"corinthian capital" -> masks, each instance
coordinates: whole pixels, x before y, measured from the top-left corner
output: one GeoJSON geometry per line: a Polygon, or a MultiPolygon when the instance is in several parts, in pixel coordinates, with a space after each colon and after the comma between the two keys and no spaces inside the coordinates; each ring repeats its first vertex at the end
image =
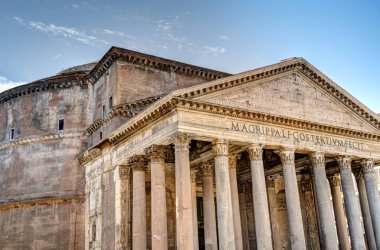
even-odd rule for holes
{"type": "Polygon", "coordinates": [[[130,157],[128,161],[128,165],[130,165],[130,167],[136,170],[144,171],[146,167],[146,159],[144,155],[135,155],[131,157],[130,157]]]}
{"type": "Polygon", "coordinates": [[[314,168],[318,168],[325,167],[325,157],[324,153],[318,152],[316,152],[309,155],[310,162],[311,161],[313,169],[314,168]]]}
{"type": "Polygon", "coordinates": [[[206,163],[202,163],[202,165],[200,167],[200,172],[201,170],[200,174],[203,176],[201,177],[208,177],[213,176],[213,162],[204,162],[206,163]]]}
{"type": "Polygon", "coordinates": [[[192,136],[187,133],[177,132],[175,135],[170,138],[169,142],[174,144],[176,152],[177,151],[182,151],[187,150],[189,149],[189,145],[191,141],[193,138],[193,136],[192,136]]]}
{"type": "Polygon", "coordinates": [[[371,173],[375,172],[374,167],[374,160],[372,159],[363,159],[361,162],[362,169],[364,173],[371,173]]]}
{"type": "Polygon", "coordinates": [[[249,156],[250,160],[262,160],[263,150],[263,145],[259,144],[251,144],[247,149],[249,156]]]}
{"type": "Polygon", "coordinates": [[[335,186],[340,186],[341,182],[340,180],[340,176],[338,175],[333,175],[335,176],[330,176],[328,179],[330,183],[330,185],[335,186]]]}
{"type": "Polygon", "coordinates": [[[336,158],[336,160],[338,164],[338,166],[340,170],[344,169],[348,169],[351,170],[351,164],[352,160],[350,156],[340,156],[336,158]]]}
{"type": "Polygon", "coordinates": [[[293,149],[288,149],[288,148],[286,149],[282,149],[278,151],[275,151],[275,153],[277,153],[281,159],[282,164],[294,164],[295,162],[295,153],[293,149]]]}
{"type": "Polygon", "coordinates": [[[216,156],[227,156],[228,154],[228,141],[227,141],[223,139],[218,139],[213,142],[213,150],[216,156]]]}
{"type": "Polygon", "coordinates": [[[192,183],[196,183],[197,176],[198,170],[192,169],[191,170],[191,181],[192,183]]]}
{"type": "Polygon", "coordinates": [[[237,162],[240,158],[240,154],[231,154],[228,156],[229,162],[229,168],[231,168],[236,169],[237,165],[237,162]]]}
{"type": "Polygon", "coordinates": [[[165,146],[159,145],[153,145],[150,147],[145,149],[145,153],[149,159],[161,160],[162,161],[164,160],[165,152],[165,146]]]}

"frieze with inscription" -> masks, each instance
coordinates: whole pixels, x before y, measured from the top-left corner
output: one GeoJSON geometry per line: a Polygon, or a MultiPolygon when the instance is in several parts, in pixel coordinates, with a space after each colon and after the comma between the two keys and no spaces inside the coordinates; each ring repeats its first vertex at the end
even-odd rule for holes
{"type": "Polygon", "coordinates": [[[305,142],[311,142],[317,145],[321,145],[338,146],[336,147],[355,149],[360,151],[364,149],[364,144],[360,142],[356,141],[348,140],[333,138],[334,137],[316,135],[311,133],[294,131],[283,129],[274,128],[269,126],[258,124],[249,124],[245,123],[231,122],[231,130],[245,133],[268,136],[271,137],[284,139],[305,142]]]}

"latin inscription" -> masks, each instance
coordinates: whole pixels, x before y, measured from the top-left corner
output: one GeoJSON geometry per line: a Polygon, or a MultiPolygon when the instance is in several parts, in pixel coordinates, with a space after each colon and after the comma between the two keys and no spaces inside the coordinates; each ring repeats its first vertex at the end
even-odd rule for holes
{"type": "Polygon", "coordinates": [[[355,141],[338,139],[326,136],[322,136],[316,135],[310,133],[306,133],[281,129],[274,128],[262,125],[238,123],[232,122],[231,125],[231,130],[238,131],[252,134],[268,136],[278,138],[282,138],[290,140],[309,142],[313,142],[317,145],[323,145],[338,146],[338,147],[354,149],[359,150],[363,150],[363,143],[355,141]]]}

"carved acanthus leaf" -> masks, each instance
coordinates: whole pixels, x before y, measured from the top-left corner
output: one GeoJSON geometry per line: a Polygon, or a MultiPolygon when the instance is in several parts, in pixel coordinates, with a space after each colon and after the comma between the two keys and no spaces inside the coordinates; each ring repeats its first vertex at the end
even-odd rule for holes
{"type": "Polygon", "coordinates": [[[189,150],[189,145],[191,141],[193,138],[193,136],[192,136],[187,133],[178,132],[170,138],[169,142],[174,144],[176,152],[177,151],[189,150]]]}
{"type": "Polygon", "coordinates": [[[144,155],[135,155],[131,157],[130,157],[128,161],[128,163],[130,166],[132,168],[136,170],[143,171],[145,170],[147,165],[147,161],[144,155]]]}
{"type": "Polygon", "coordinates": [[[213,176],[214,170],[214,163],[212,162],[205,162],[207,163],[203,163],[200,167],[201,172],[199,173],[204,177],[208,177],[213,176]]]}
{"type": "Polygon", "coordinates": [[[351,164],[352,160],[350,156],[340,156],[336,158],[336,160],[338,164],[339,169],[341,170],[342,169],[350,169],[351,171],[351,164]]]}
{"type": "Polygon", "coordinates": [[[324,153],[318,152],[316,152],[309,155],[310,162],[311,161],[313,169],[314,168],[318,168],[325,167],[325,157],[324,153]]]}
{"type": "Polygon", "coordinates": [[[263,145],[259,144],[252,144],[248,147],[247,152],[248,150],[250,160],[262,160],[263,150],[263,145]]]}
{"type": "Polygon", "coordinates": [[[240,154],[231,154],[228,156],[229,158],[228,157],[229,161],[229,168],[231,168],[236,169],[237,165],[237,162],[240,158],[241,157],[240,154]]]}
{"type": "Polygon", "coordinates": [[[281,158],[282,164],[294,164],[295,162],[295,154],[294,150],[290,149],[282,149],[284,150],[275,151],[279,156],[281,158]]]}
{"type": "Polygon", "coordinates": [[[361,161],[362,171],[365,173],[373,173],[375,172],[374,165],[374,160],[372,159],[364,159],[361,161]]]}
{"type": "Polygon", "coordinates": [[[166,149],[165,146],[159,145],[153,145],[146,149],[145,148],[145,153],[149,159],[159,160],[163,161],[164,160],[165,152],[166,149]]]}
{"type": "Polygon", "coordinates": [[[218,139],[213,142],[213,150],[215,155],[218,156],[227,156],[228,154],[228,141],[227,141],[223,139],[218,139]]]}

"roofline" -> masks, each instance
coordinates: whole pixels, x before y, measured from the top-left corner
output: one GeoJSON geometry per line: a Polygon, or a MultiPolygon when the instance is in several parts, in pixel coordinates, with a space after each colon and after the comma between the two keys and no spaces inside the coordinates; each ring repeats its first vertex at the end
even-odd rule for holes
{"type": "Polygon", "coordinates": [[[207,80],[213,80],[222,78],[231,75],[231,74],[185,63],[156,56],[113,46],[106,53],[101,59],[98,63],[90,72],[87,77],[87,83],[95,83],[97,79],[101,77],[106,70],[116,61],[122,59],[130,63],[147,66],[165,71],[177,72],[177,73],[190,75],[206,79],[207,80]]]}
{"type": "Polygon", "coordinates": [[[28,94],[53,88],[66,88],[77,85],[87,84],[91,84],[96,82],[114,62],[120,59],[138,65],[143,65],[165,71],[175,72],[182,74],[198,77],[209,81],[222,78],[231,75],[231,74],[197,66],[176,61],[134,51],[112,46],[90,72],[80,71],[70,74],[56,75],[28,83],[20,86],[15,87],[0,93],[0,104],[8,101],[13,98],[28,94]]]}

